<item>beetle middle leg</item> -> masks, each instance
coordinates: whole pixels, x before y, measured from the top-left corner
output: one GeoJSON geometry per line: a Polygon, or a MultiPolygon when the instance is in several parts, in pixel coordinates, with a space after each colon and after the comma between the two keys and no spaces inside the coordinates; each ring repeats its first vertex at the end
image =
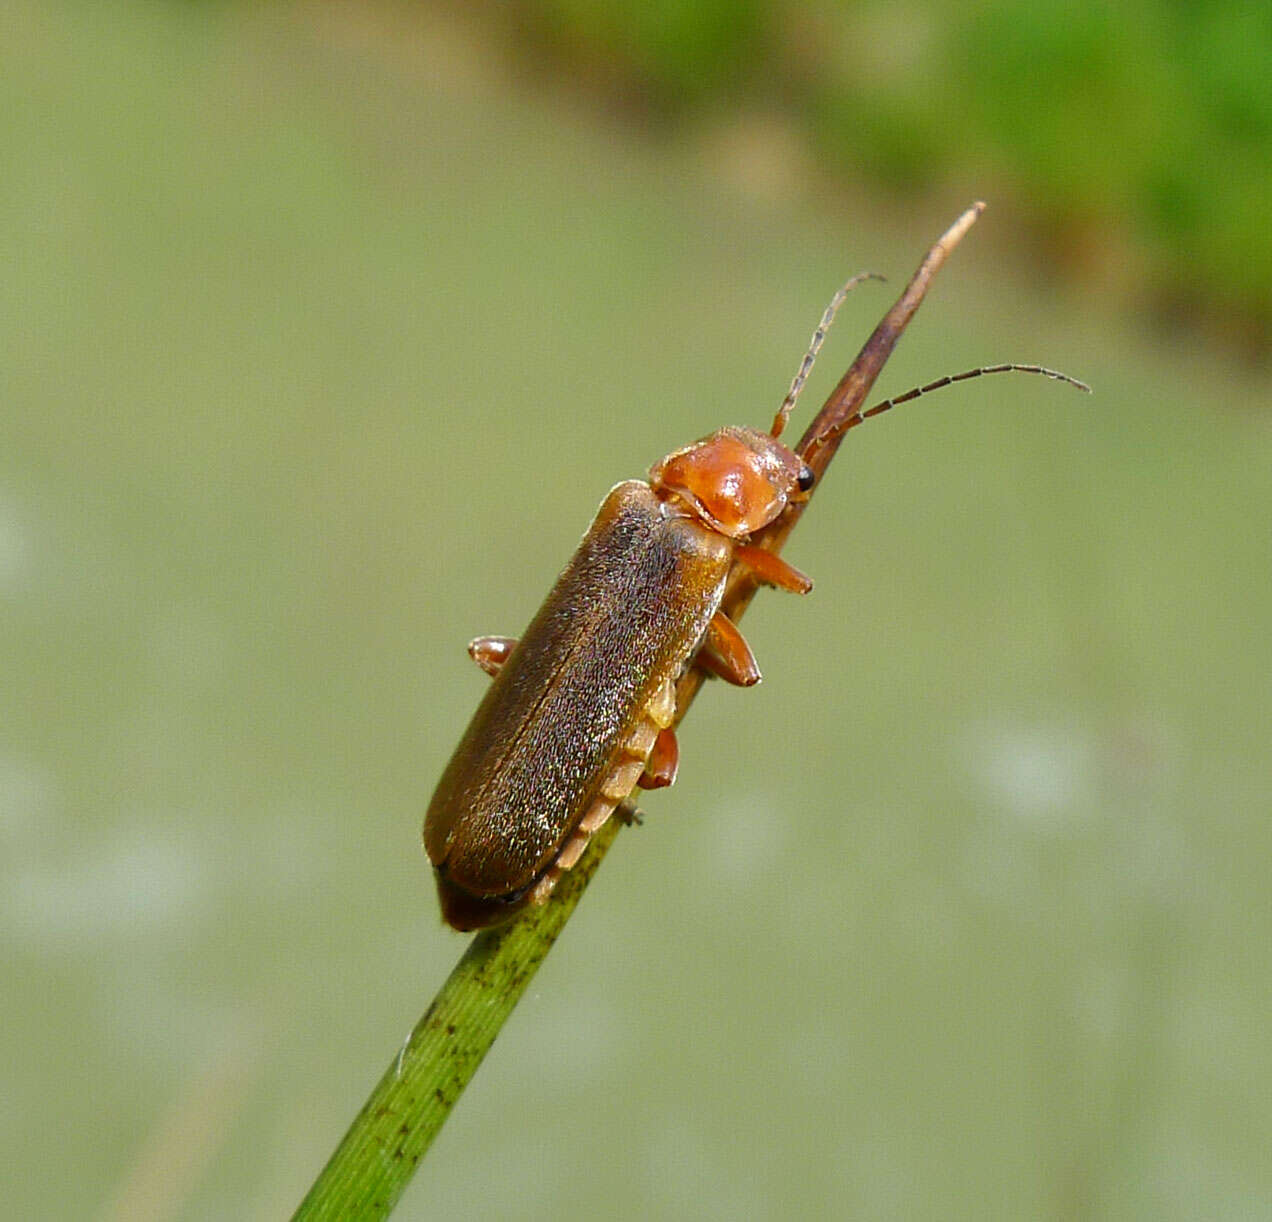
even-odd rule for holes
{"type": "Polygon", "coordinates": [[[497,674],[517,643],[517,638],[501,636],[480,636],[469,642],[467,649],[471,658],[482,670],[492,677],[497,674]]]}
{"type": "Polygon", "coordinates": [[[717,611],[708,623],[703,648],[695,659],[703,668],[736,685],[751,686],[760,681],[761,673],[753,653],[736,625],[721,611],[717,611]]]}

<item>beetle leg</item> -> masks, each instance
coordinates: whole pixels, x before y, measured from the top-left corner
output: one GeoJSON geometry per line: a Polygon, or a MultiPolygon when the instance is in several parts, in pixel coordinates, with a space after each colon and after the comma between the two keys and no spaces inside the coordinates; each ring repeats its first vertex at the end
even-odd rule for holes
{"type": "Polygon", "coordinates": [[[759,581],[787,591],[803,594],[811,591],[813,583],[811,579],[774,552],[747,544],[735,546],[734,559],[752,572],[759,581]]]}
{"type": "Polygon", "coordinates": [[[470,641],[467,648],[471,658],[483,671],[492,676],[496,675],[517,643],[517,638],[498,636],[481,636],[470,641]]]}
{"type": "Polygon", "coordinates": [[[639,826],[643,824],[645,815],[638,808],[630,798],[625,800],[617,807],[616,813],[623,826],[639,826]]]}
{"type": "Polygon", "coordinates": [[[708,669],[730,682],[740,686],[751,686],[760,681],[761,673],[753,654],[736,625],[721,611],[717,611],[710,620],[706,631],[705,644],[710,652],[704,660],[708,669]]]}
{"type": "Polygon", "coordinates": [[[664,728],[658,734],[637,784],[643,789],[652,789],[671,785],[674,781],[678,770],[679,756],[678,744],[674,731],[670,728],[664,728]]]}
{"type": "Polygon", "coordinates": [[[693,661],[709,678],[722,678],[728,680],[728,673],[725,666],[710,649],[704,646],[698,652],[693,661]]]}

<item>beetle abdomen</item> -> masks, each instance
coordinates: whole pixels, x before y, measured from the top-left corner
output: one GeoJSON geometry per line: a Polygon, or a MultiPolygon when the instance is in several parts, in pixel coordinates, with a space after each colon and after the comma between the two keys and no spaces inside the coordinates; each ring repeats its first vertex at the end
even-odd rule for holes
{"type": "Polygon", "coordinates": [[[444,886],[465,893],[472,901],[491,900],[492,915],[479,924],[494,923],[543,880],[596,802],[639,775],[631,749],[648,736],[649,709],[666,704],[665,685],[673,682],[719,604],[732,553],[731,542],[687,519],[666,516],[648,484],[630,480],[612,489],[566,569],[486,693],[442,777],[429,808],[424,833],[426,848],[444,886]]]}
{"type": "Polygon", "coordinates": [[[672,724],[675,714],[675,682],[668,676],[641,712],[634,727],[568,838],[528,894],[530,903],[544,903],[560,877],[575,865],[596,831],[603,827],[619,804],[632,793],[648,761],[658,733],[672,724]]]}

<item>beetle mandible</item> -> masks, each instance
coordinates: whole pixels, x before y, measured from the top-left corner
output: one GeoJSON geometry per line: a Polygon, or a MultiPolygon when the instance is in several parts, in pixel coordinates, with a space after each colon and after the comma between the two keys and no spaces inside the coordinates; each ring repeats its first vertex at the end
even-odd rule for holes
{"type": "Polygon", "coordinates": [[[435,870],[443,918],[458,931],[495,926],[526,905],[545,902],[560,877],[576,863],[592,837],[634,790],[672,784],[679,761],[674,731],[676,680],[692,664],[742,687],[759,682],[760,671],[744,637],[719,607],[731,566],[744,565],[758,582],[805,594],[813,582],[775,553],[751,545],[749,537],[808,496],[815,476],[803,459],[852,425],[952,382],[1000,372],[1032,372],[1088,389],[1069,376],[1035,365],[990,365],[940,379],[857,413],[795,452],[779,440],[840,303],[868,273],[854,277],[836,293],[824,314],[769,432],[728,426],[655,462],[647,480],[625,480],[610,491],[570,562],[521,638],[478,637],[469,644],[470,656],[494,678],[437,785],[424,824],[424,845],[435,870]]]}

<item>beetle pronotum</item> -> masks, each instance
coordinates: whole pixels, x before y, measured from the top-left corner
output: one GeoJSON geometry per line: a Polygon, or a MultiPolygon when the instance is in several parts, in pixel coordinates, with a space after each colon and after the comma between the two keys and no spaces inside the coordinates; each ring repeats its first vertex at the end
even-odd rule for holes
{"type": "Polygon", "coordinates": [[[742,565],[758,582],[801,594],[811,590],[812,581],[773,552],[752,546],[750,538],[810,495],[813,454],[868,418],[954,382],[1002,372],[1034,373],[1088,390],[1082,382],[1038,365],[990,365],[947,376],[849,415],[792,450],[779,441],[836,311],[849,290],[867,276],[856,276],[838,291],[827,308],[769,432],[729,426],[668,455],[652,466],[648,480],[623,481],[610,491],[570,562],[521,638],[479,637],[468,645],[473,660],[494,677],[432,795],[424,826],[424,844],[435,869],[443,917],[458,930],[495,926],[526,905],[545,902],[561,875],[576,863],[592,836],[635,789],[672,784],[679,760],[675,736],[676,680],[694,665],[744,687],[761,677],[750,648],[720,605],[731,568],[742,565]]]}

